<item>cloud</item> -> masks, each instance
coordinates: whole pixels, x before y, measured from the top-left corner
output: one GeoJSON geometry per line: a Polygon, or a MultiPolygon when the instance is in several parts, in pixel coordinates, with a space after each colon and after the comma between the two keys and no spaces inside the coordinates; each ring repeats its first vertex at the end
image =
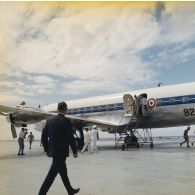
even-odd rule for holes
{"type": "MultiPolygon", "coordinates": [[[[184,61],[191,59],[194,52],[193,46],[189,47],[189,44],[193,43],[195,33],[194,22],[195,24],[194,3],[179,8],[168,3],[155,3],[150,6],[143,7],[135,6],[136,11],[133,11],[130,5],[123,3],[109,7],[104,4],[99,3],[97,8],[91,7],[85,4],[78,6],[79,4],[72,6],[65,4],[25,3],[10,3],[9,8],[5,2],[0,6],[0,27],[3,29],[0,35],[0,45],[4,41],[3,48],[0,50],[3,63],[0,63],[1,69],[6,70],[7,76],[1,80],[0,85],[3,91],[24,96],[28,98],[47,94],[48,95],[56,94],[58,88],[63,88],[61,94],[75,95],[92,93],[96,90],[99,94],[107,92],[116,92],[124,90],[129,90],[136,85],[142,84],[147,85],[154,81],[160,73],[160,67],[167,66],[177,65],[176,59],[180,59],[184,61]],[[4,55],[6,51],[9,55],[4,55]],[[158,51],[154,50],[158,47],[158,51]]],[[[2,70],[1,74],[4,75],[2,70]]]]}
{"type": "Polygon", "coordinates": [[[46,85],[51,84],[52,85],[55,81],[55,80],[47,76],[31,76],[29,79],[32,81],[36,82],[34,83],[43,84],[48,84],[46,85]]]}
{"type": "Polygon", "coordinates": [[[194,41],[195,30],[194,26],[195,22],[195,4],[190,2],[189,3],[183,4],[179,3],[178,7],[170,6],[166,6],[165,9],[160,25],[161,29],[161,38],[159,41],[160,44],[183,44],[183,43],[187,44],[193,41],[194,41]]]}
{"type": "Polygon", "coordinates": [[[17,95],[7,94],[3,93],[3,95],[0,91],[0,103],[1,105],[14,106],[20,104],[24,99],[21,97],[17,95]]]}
{"type": "Polygon", "coordinates": [[[0,81],[0,87],[2,92],[7,92],[25,97],[28,96],[37,96],[45,94],[49,94],[52,93],[52,90],[55,89],[55,80],[49,77],[45,76],[35,76],[29,75],[13,74],[17,77],[14,78],[17,78],[17,81],[13,80],[14,81],[0,81]]]}
{"type": "MultiPolygon", "coordinates": [[[[156,24],[151,22],[151,16],[148,14],[134,14],[132,18],[130,13],[123,12],[118,17],[115,13],[111,14],[111,18],[105,18],[102,22],[102,17],[98,18],[98,13],[87,13],[66,18],[62,17],[56,18],[49,23],[46,28],[42,29],[41,33],[48,37],[46,41],[43,41],[38,39],[34,39],[26,41],[26,39],[22,40],[16,52],[17,59],[17,63],[16,67],[23,70],[22,71],[38,73],[42,72],[51,74],[62,75],[60,76],[68,75],[81,78],[82,79],[87,78],[100,77],[104,72],[104,66],[110,67],[117,66],[113,64],[114,60],[109,59],[115,56],[120,55],[127,50],[130,52],[125,54],[132,56],[132,58],[136,58],[136,53],[145,48],[149,47],[155,43],[155,38],[158,33],[158,29],[156,29],[156,24]],[[143,24],[147,24],[147,29],[137,32],[136,29],[140,29],[143,24]],[[137,26],[137,28],[135,29],[130,26],[137,26]],[[80,23],[80,17],[84,21],[80,23]],[[97,19],[95,24],[93,18],[97,19]]],[[[110,70],[109,74],[114,76],[115,72],[110,70]]],[[[33,24],[28,24],[29,26],[33,24]]]]}

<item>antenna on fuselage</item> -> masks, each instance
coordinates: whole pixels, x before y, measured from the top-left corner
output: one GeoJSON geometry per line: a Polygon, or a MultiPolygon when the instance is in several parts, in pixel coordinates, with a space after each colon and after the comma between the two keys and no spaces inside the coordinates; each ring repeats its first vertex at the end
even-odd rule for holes
{"type": "Polygon", "coordinates": [[[164,83],[158,83],[158,87],[159,87],[164,83]]]}
{"type": "Polygon", "coordinates": [[[23,100],[20,104],[21,106],[25,106],[26,104],[25,100],[24,102],[23,100]]]}

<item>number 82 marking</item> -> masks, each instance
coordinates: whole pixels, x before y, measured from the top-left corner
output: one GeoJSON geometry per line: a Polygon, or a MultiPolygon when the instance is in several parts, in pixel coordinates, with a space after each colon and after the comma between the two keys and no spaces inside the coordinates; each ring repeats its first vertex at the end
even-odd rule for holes
{"type": "Polygon", "coordinates": [[[195,116],[195,109],[194,108],[191,108],[187,109],[182,110],[184,111],[184,115],[187,117],[191,116],[195,116]]]}

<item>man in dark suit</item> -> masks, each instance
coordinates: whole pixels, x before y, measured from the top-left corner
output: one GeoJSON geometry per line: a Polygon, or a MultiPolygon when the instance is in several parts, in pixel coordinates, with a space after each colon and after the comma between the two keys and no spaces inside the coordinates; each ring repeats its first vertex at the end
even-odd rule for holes
{"type": "Polygon", "coordinates": [[[48,156],[53,158],[53,160],[49,171],[43,183],[39,192],[39,195],[46,195],[54,180],[58,173],[59,173],[69,195],[72,195],[78,193],[80,189],[75,189],[71,186],[67,173],[66,162],[65,164],[66,159],[69,155],[69,145],[70,145],[73,152],[73,157],[77,159],[77,154],[76,143],[73,134],[72,125],[71,127],[71,122],[67,117],[66,119],[65,115],[67,111],[67,104],[64,102],[62,102],[58,104],[58,115],[54,117],[47,120],[46,125],[42,133],[42,142],[44,149],[48,156]]]}

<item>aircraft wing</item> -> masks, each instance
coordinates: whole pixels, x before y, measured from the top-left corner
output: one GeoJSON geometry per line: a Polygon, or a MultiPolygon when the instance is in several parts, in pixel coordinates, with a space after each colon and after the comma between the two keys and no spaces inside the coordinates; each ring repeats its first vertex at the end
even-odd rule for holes
{"type": "MultiPolygon", "coordinates": [[[[37,123],[43,120],[45,120],[51,117],[56,115],[56,113],[50,113],[45,111],[38,108],[26,107],[22,106],[16,107],[12,107],[4,106],[0,105],[0,115],[4,115],[7,119],[12,125],[20,127],[25,125],[37,123]]],[[[92,117],[86,118],[88,117],[84,117],[73,115],[66,115],[66,117],[70,119],[72,123],[73,128],[78,129],[76,128],[87,126],[91,126],[95,124],[96,125],[102,129],[100,130],[106,131],[110,131],[110,132],[117,127],[117,129],[125,125],[123,124],[119,124],[116,122],[110,122],[106,120],[101,119],[97,119],[92,117]]]]}
{"type": "Polygon", "coordinates": [[[2,115],[6,115],[7,112],[7,114],[15,111],[16,109],[17,108],[13,108],[5,106],[0,105],[0,114],[2,115]]]}
{"type": "Polygon", "coordinates": [[[0,105],[0,115],[7,116],[10,120],[10,122],[17,125],[24,124],[32,124],[48,118],[54,115],[54,114],[46,112],[38,108],[26,107],[20,106],[22,107],[11,107],[0,105]]]}
{"type": "Polygon", "coordinates": [[[96,125],[101,128],[101,130],[105,131],[113,129],[117,127],[124,126],[124,124],[120,125],[119,123],[113,123],[112,121],[112,123],[105,120],[96,119],[89,117],[90,118],[83,117],[72,115],[66,115],[66,117],[70,119],[72,123],[73,127],[76,127],[78,123],[78,127],[79,125],[86,126],[96,125]]]}

